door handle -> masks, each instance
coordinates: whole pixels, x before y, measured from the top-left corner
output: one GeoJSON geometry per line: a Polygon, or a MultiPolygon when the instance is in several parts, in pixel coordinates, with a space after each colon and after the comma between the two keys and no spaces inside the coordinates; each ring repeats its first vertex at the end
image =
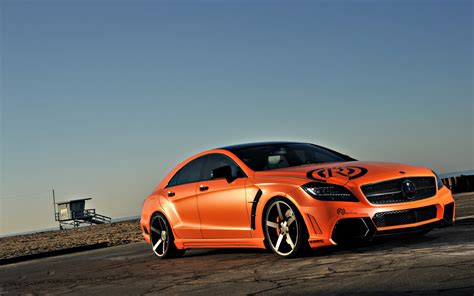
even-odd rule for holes
{"type": "Polygon", "coordinates": [[[175,196],[175,192],[171,191],[168,191],[167,196],[168,194],[168,198],[169,197],[175,196]]]}
{"type": "Polygon", "coordinates": [[[200,185],[199,188],[200,191],[205,191],[209,189],[209,187],[205,185],[200,185]]]}

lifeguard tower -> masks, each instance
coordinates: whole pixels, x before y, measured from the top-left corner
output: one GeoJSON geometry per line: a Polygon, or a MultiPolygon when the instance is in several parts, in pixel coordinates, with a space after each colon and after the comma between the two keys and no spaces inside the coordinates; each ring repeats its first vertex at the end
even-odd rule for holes
{"type": "Polygon", "coordinates": [[[83,224],[93,225],[91,224],[105,224],[111,222],[111,218],[103,215],[98,214],[95,209],[86,209],[85,204],[87,200],[91,200],[91,198],[83,198],[66,201],[58,202],[56,204],[55,200],[54,191],[53,192],[53,198],[55,217],[55,221],[59,222],[60,229],[64,229],[67,226],[79,227],[83,224]]]}

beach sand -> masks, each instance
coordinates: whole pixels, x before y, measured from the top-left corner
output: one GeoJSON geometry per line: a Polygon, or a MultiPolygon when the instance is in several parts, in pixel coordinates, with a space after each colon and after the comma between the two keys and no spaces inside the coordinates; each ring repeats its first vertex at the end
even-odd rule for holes
{"type": "Polygon", "coordinates": [[[64,230],[60,230],[40,232],[29,234],[0,238],[0,259],[3,259],[52,251],[101,243],[106,243],[111,246],[126,244],[133,242],[143,242],[144,240],[140,228],[138,219],[107,224],[87,226],[78,228],[72,228],[64,230]]]}

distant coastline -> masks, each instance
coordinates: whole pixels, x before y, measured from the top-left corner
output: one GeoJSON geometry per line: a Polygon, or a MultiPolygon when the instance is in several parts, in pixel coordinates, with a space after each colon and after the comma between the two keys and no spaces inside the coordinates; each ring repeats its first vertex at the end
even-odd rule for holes
{"type": "MultiPolygon", "coordinates": [[[[0,238],[14,237],[15,236],[33,234],[46,232],[53,231],[57,231],[60,229],[57,227],[52,227],[50,228],[46,228],[23,232],[13,233],[3,235],[0,235],[0,238]]],[[[137,220],[140,219],[140,218],[139,214],[135,216],[128,216],[116,218],[112,219],[112,223],[129,221],[133,220],[137,220]]],[[[86,226],[80,226],[83,227],[89,227],[89,225],[84,225],[86,226]]]]}
{"type": "Polygon", "coordinates": [[[469,176],[474,175],[474,169],[470,170],[456,172],[452,172],[443,174],[440,174],[440,176],[442,179],[447,178],[455,177],[463,175],[465,176],[469,176]]]}

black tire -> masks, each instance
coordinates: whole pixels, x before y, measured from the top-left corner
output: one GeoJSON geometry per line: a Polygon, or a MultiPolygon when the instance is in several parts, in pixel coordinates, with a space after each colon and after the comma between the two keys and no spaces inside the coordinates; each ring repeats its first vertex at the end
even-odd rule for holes
{"type": "Polygon", "coordinates": [[[155,213],[150,221],[150,238],[152,250],[157,257],[161,259],[175,258],[183,255],[185,251],[181,249],[177,249],[174,243],[174,238],[172,230],[170,225],[164,215],[160,213],[155,213]]]}
{"type": "Polygon", "coordinates": [[[281,197],[277,197],[269,202],[266,207],[263,214],[262,225],[265,236],[265,242],[268,247],[272,251],[278,256],[284,258],[294,258],[304,255],[309,248],[308,237],[308,233],[303,219],[296,207],[288,200],[281,197]]]}

